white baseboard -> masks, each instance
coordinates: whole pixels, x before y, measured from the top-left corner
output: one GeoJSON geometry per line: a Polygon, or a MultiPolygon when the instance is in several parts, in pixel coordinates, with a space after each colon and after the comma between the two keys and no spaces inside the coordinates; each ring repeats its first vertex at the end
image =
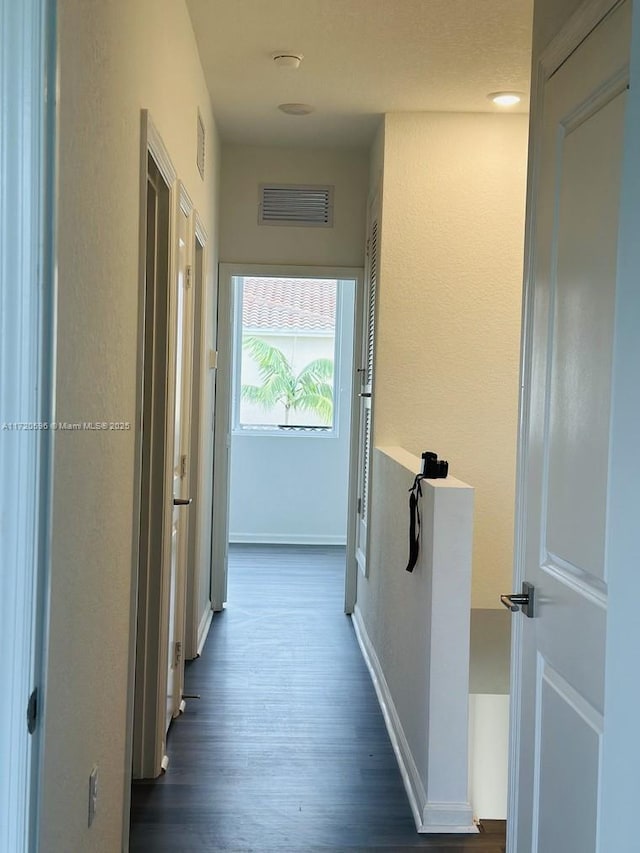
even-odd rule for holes
{"type": "Polygon", "coordinates": [[[304,545],[335,545],[342,546],[346,545],[346,536],[334,535],[298,534],[275,534],[229,533],[229,542],[235,544],[281,544],[304,545]]]}
{"type": "Polygon", "coordinates": [[[368,635],[357,603],[352,618],[357,639],[366,664],[369,670],[406,791],[418,833],[446,833],[469,834],[478,833],[478,828],[472,821],[470,803],[428,803],[425,789],[405,734],[379,660],[368,635]]]}
{"type": "Polygon", "coordinates": [[[196,657],[200,657],[209,632],[213,616],[213,609],[208,606],[203,614],[198,628],[197,641],[197,648],[196,657]]]}

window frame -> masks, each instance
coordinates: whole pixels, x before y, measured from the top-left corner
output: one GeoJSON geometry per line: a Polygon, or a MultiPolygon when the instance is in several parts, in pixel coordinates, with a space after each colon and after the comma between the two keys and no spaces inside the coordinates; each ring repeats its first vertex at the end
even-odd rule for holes
{"type": "Polygon", "coordinates": [[[342,353],[342,330],[343,314],[341,284],[354,279],[318,273],[274,273],[270,271],[231,274],[232,322],[231,326],[232,364],[231,401],[231,436],[251,436],[255,437],[333,439],[339,438],[340,406],[340,389],[339,384],[342,353]],[[334,374],[333,421],[330,427],[318,426],[292,428],[264,425],[242,425],[240,421],[242,345],[242,298],[243,294],[242,281],[248,278],[286,278],[302,280],[333,280],[336,284],[336,305],[333,354],[334,364],[334,374]]]}

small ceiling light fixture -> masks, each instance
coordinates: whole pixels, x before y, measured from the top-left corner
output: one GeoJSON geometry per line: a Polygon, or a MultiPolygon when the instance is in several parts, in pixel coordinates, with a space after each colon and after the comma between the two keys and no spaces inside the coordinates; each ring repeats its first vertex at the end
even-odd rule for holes
{"type": "Polygon", "coordinates": [[[274,62],[278,67],[282,68],[295,69],[299,68],[303,58],[304,58],[302,54],[281,51],[277,53],[273,54],[272,58],[274,62]]]}
{"type": "Polygon", "coordinates": [[[494,103],[499,106],[507,107],[514,106],[522,101],[522,93],[510,91],[504,91],[502,92],[498,92],[490,93],[487,97],[494,103]]]}
{"type": "Polygon", "coordinates": [[[314,111],[314,107],[310,104],[298,103],[284,103],[279,105],[278,104],[278,109],[282,112],[289,115],[300,116],[308,115],[314,111]]]}

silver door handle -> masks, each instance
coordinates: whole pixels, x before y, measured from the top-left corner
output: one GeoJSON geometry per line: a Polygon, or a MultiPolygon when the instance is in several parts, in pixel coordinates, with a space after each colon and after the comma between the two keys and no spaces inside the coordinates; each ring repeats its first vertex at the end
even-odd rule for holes
{"type": "Polygon", "coordinates": [[[534,617],[534,604],[535,598],[533,585],[523,581],[521,593],[506,594],[500,595],[500,602],[508,609],[512,612],[517,612],[522,609],[523,614],[530,618],[534,617]]]}
{"type": "Polygon", "coordinates": [[[372,393],[368,392],[362,392],[357,395],[361,398],[370,398],[372,397],[372,393]]]}
{"type": "Polygon", "coordinates": [[[193,498],[182,499],[184,498],[175,498],[174,496],[173,501],[174,508],[176,506],[187,506],[192,504],[193,498]]]}

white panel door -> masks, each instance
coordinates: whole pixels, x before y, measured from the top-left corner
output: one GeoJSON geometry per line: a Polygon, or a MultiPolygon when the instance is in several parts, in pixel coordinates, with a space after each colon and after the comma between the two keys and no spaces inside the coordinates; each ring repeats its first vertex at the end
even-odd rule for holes
{"type": "Polygon", "coordinates": [[[365,281],[365,297],[363,303],[362,361],[358,373],[361,389],[359,395],[360,405],[359,420],[360,430],[358,454],[358,484],[356,534],[356,560],[362,571],[366,574],[369,513],[371,504],[370,493],[373,431],[373,411],[372,404],[374,388],[375,348],[375,334],[379,265],[380,227],[378,197],[371,204],[369,220],[369,232],[367,242],[365,281]]]}
{"type": "Polygon", "coordinates": [[[604,725],[604,673],[607,607],[607,515],[610,406],[622,144],[627,87],[631,3],[616,7],[543,84],[534,191],[529,221],[531,253],[521,432],[517,578],[534,585],[534,618],[518,613],[514,643],[522,665],[514,689],[513,766],[509,850],[519,853],[595,853],[597,846],[602,740],[604,725]]]}
{"type": "Polygon", "coordinates": [[[188,527],[191,497],[189,491],[192,379],[193,319],[190,246],[189,235],[190,225],[188,216],[181,207],[178,212],[177,231],[178,235],[176,289],[176,334],[175,343],[176,361],[174,393],[175,405],[173,444],[173,510],[171,534],[170,602],[169,609],[167,702],[166,711],[166,726],[179,712],[181,707],[184,677],[184,645],[186,606],[186,591],[188,544],[188,527]]]}

